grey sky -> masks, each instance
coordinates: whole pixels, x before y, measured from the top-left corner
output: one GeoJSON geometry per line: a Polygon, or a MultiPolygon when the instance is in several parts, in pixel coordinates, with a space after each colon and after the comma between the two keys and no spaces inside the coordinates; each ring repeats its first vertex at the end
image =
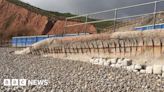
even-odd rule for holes
{"type": "MultiPolygon", "coordinates": [[[[132,5],[144,3],[149,2],[156,1],[158,0],[20,0],[26,2],[34,6],[38,7],[42,9],[53,11],[61,12],[66,13],[81,14],[83,14],[95,12],[103,10],[118,8],[127,6],[132,5]]],[[[153,10],[154,4],[150,4],[152,5],[142,6],[141,6],[133,8],[121,10],[118,11],[118,17],[119,17],[125,16],[130,15],[128,16],[133,15],[147,13],[152,13],[154,9],[153,10]]],[[[89,16],[90,18],[105,19],[114,18],[114,10],[113,12],[109,12],[104,14],[94,15],[89,16]]],[[[158,3],[158,9],[160,6],[160,9],[164,10],[164,2],[160,3],[158,3]]]]}
{"type": "Polygon", "coordinates": [[[23,0],[21,1],[27,2],[32,5],[39,7],[43,9],[54,11],[63,12],[68,12],[78,14],[78,13],[81,14],[87,13],[94,12],[102,10],[111,9],[125,6],[130,5],[142,3],[154,1],[156,0],[23,0]]]}

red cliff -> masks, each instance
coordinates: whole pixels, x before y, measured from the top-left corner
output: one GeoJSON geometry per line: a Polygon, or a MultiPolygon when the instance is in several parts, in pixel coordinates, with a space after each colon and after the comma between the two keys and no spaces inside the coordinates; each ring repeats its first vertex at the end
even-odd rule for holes
{"type": "MultiPolygon", "coordinates": [[[[3,32],[7,34],[12,34],[12,36],[19,35],[34,35],[51,34],[59,34],[63,33],[65,22],[62,20],[56,19],[52,21],[52,20],[50,21],[47,16],[43,16],[43,15],[32,12],[27,9],[24,8],[20,6],[18,6],[5,0],[0,0],[0,32],[3,33],[3,32]]],[[[81,25],[83,26],[75,27],[71,27],[67,29],[66,33],[75,33],[84,32],[84,29],[87,28],[86,32],[89,33],[96,33],[96,30],[94,26],[92,25],[86,25],[88,26],[81,25]]],[[[69,21],[66,23],[71,24],[76,22],[69,21]]]]}

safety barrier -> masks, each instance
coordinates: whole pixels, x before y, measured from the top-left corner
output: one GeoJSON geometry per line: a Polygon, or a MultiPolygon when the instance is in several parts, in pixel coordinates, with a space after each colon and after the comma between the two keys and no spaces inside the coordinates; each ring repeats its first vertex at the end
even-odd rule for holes
{"type": "Polygon", "coordinates": [[[33,36],[27,36],[13,37],[12,40],[12,46],[15,47],[26,47],[30,46],[35,43],[43,40],[49,38],[62,39],[60,38],[66,37],[79,36],[84,35],[84,33],[80,33],[78,34],[71,34],[57,35],[47,35],[33,36]]]}
{"type": "Polygon", "coordinates": [[[64,33],[65,33],[75,27],[82,26],[86,26],[82,29],[78,29],[80,30],[84,30],[82,31],[87,32],[87,25],[89,25],[90,24],[95,26],[97,30],[97,32],[106,32],[125,31],[130,31],[135,29],[140,30],[154,29],[157,28],[158,24],[164,23],[163,14],[164,16],[163,8],[164,0],[159,0],[157,1],[156,1],[145,3],[129,6],[119,8],[108,10],[97,12],[85,14],[77,16],[71,17],[66,18],[65,23],[65,29],[64,33]],[[79,20],[80,22],[72,24],[66,22],[70,20],[79,20]],[[137,28],[135,27],[145,26],[147,25],[152,25],[151,27],[145,28],[146,27],[141,28],[137,28]],[[130,12],[127,12],[128,11],[130,12]]]}
{"type": "Polygon", "coordinates": [[[159,29],[164,29],[164,24],[157,24],[153,25],[149,25],[137,27],[136,26],[134,30],[138,30],[142,31],[146,30],[159,29]]]}

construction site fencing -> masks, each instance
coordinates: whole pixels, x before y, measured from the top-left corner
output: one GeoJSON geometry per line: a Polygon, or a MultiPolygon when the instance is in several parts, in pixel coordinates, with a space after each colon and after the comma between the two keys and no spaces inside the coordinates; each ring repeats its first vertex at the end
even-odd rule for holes
{"type": "Polygon", "coordinates": [[[80,34],[71,34],[57,35],[45,35],[31,36],[25,36],[13,37],[12,40],[12,46],[15,47],[28,47],[33,45],[31,44],[33,44],[46,39],[49,38],[60,39],[66,37],[74,37],[82,35],[85,35],[82,33],[78,33],[80,34]]]}
{"type": "Polygon", "coordinates": [[[93,25],[98,33],[107,32],[112,33],[110,32],[128,31],[132,31],[136,30],[136,27],[151,25],[153,27],[150,29],[155,29],[157,24],[159,24],[164,23],[164,0],[160,0],[158,1],[150,2],[146,3],[129,6],[125,7],[108,10],[92,13],[71,17],[66,18],[65,23],[65,29],[63,33],[67,33],[68,30],[69,32],[72,28],[76,28],[79,27],[79,30],[76,32],[82,32],[87,33],[89,30],[89,25],[93,25]],[[68,23],[68,21],[78,21],[73,23],[68,23]]]}

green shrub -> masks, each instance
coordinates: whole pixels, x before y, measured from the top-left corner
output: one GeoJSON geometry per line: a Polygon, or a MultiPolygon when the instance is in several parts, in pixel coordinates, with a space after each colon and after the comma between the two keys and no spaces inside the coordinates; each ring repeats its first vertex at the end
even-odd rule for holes
{"type": "Polygon", "coordinates": [[[48,11],[44,10],[33,6],[29,4],[23,2],[19,0],[6,0],[9,2],[17,5],[25,8],[28,9],[28,10],[36,13],[39,14],[46,16],[49,18],[55,18],[53,17],[60,19],[64,19],[66,17],[76,16],[70,13],[63,13],[48,11]]]}

